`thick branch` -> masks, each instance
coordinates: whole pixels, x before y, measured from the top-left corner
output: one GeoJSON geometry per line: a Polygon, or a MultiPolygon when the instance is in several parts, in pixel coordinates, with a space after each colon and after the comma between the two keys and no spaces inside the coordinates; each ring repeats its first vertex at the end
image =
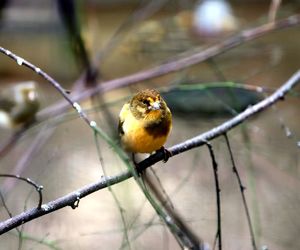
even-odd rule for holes
{"type": "MultiPolygon", "coordinates": [[[[231,119],[230,120],[207,132],[192,138],[174,146],[168,149],[172,154],[173,156],[178,154],[203,145],[206,141],[211,140],[227,132],[241,123],[250,117],[254,116],[257,113],[261,112],[276,102],[283,99],[285,95],[290,90],[300,81],[300,70],[298,70],[286,83],[270,96],[231,119]]],[[[40,209],[36,208],[26,211],[14,217],[0,223],[0,235],[24,223],[67,206],[76,207],[73,205],[78,203],[80,199],[94,192],[125,180],[133,176],[128,170],[116,176],[103,178],[99,181],[83,187],[74,192],[68,194],[62,197],[48,203],[42,205],[40,209]]],[[[151,156],[143,161],[139,164],[139,170],[145,169],[150,166],[161,160],[164,158],[163,153],[158,153],[151,156]]]]}

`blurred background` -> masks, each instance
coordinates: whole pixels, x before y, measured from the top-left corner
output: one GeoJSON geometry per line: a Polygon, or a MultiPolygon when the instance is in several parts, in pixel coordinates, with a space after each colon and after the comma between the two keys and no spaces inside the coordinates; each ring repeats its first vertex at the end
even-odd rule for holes
{"type": "MultiPolygon", "coordinates": [[[[300,1],[256,1],[252,0],[236,1],[215,0],[189,1],[178,0],[142,1],[96,1],[2,0],[0,4],[0,45],[36,65],[55,79],[74,96],[100,85],[105,81],[125,76],[202,51],[244,30],[285,18],[299,13],[300,1]]],[[[133,93],[145,88],[156,88],[161,90],[173,114],[173,129],[166,146],[168,147],[209,130],[227,120],[271,93],[288,79],[300,66],[299,25],[267,34],[258,39],[243,44],[186,69],[120,88],[115,88],[90,98],[82,98],[80,103],[101,128],[117,141],[118,112],[133,93]]],[[[0,63],[0,173],[17,174],[30,178],[44,187],[44,202],[50,201],[100,179],[104,174],[113,175],[127,169],[105,142],[99,143],[104,164],[100,165],[93,132],[66,103],[57,91],[38,75],[1,54],[0,63]],[[20,92],[26,97],[15,100],[19,90],[16,86],[22,86],[30,92],[20,92]],[[7,103],[14,104],[18,111],[6,108],[7,103]],[[16,117],[25,117],[19,123],[16,117]]],[[[300,209],[300,131],[299,86],[282,101],[228,133],[236,163],[244,185],[258,249],[299,249],[300,209]]],[[[42,217],[23,225],[21,234],[14,230],[0,236],[0,249],[180,249],[173,237],[159,219],[133,180],[128,180],[112,187],[119,201],[119,206],[106,188],[81,200],[78,208],[74,210],[68,207],[42,217]],[[120,209],[124,212],[130,245],[124,243],[124,225],[121,220],[120,209]]],[[[211,163],[207,148],[201,147],[176,156],[165,163],[158,163],[153,167],[176,210],[200,238],[212,247],[217,228],[214,181],[211,163]]],[[[220,137],[212,142],[219,167],[221,191],[223,249],[252,249],[249,230],[239,189],[232,167],[224,138],[220,137]]],[[[12,179],[0,178],[0,222],[9,218],[5,205],[14,216],[36,205],[38,198],[32,187],[12,179]]]]}

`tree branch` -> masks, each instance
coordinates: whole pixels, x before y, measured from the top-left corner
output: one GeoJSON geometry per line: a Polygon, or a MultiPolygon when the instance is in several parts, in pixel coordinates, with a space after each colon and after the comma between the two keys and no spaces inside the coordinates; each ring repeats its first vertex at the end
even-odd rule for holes
{"type": "Polygon", "coordinates": [[[192,51],[189,56],[185,56],[176,60],[173,60],[167,63],[128,76],[116,79],[103,82],[93,89],[89,89],[81,93],[77,97],[73,97],[73,100],[78,101],[87,98],[96,93],[101,92],[105,92],[113,89],[118,88],[134,83],[158,77],[163,75],[181,70],[204,61],[217,55],[219,55],[230,49],[234,48],[244,43],[258,38],[273,31],[279,30],[284,28],[291,27],[295,26],[300,24],[300,14],[298,15],[294,15],[271,24],[265,24],[251,29],[245,30],[217,44],[210,47],[199,52],[192,51]]]}
{"type": "MultiPolygon", "coordinates": [[[[245,43],[251,41],[275,31],[296,26],[300,24],[300,14],[297,14],[270,24],[265,24],[251,29],[245,30],[237,34],[230,37],[224,41],[200,51],[201,52],[195,52],[195,50],[189,52],[185,52],[180,59],[174,59],[170,62],[145,70],[123,77],[115,79],[99,83],[96,88],[88,89],[79,93],[75,92],[71,95],[72,101],[81,101],[97,93],[107,91],[154,78],[183,69],[202,62],[221,54],[229,50],[245,43]]],[[[45,119],[51,114],[51,116],[58,114],[65,110],[69,105],[65,102],[61,102],[44,109],[38,113],[38,118],[45,119]]]]}
{"type": "MultiPolygon", "coordinates": [[[[204,145],[206,141],[208,141],[222,135],[256,114],[263,111],[279,100],[283,100],[284,96],[300,81],[300,70],[298,70],[290,79],[271,95],[255,105],[248,108],[240,114],[218,126],[204,133],[176,145],[168,149],[172,155],[171,157],[196,147],[204,145]]],[[[78,203],[80,199],[90,194],[99,190],[123,181],[133,176],[129,170],[123,172],[120,174],[115,176],[102,178],[100,181],[87,185],[71,193],[42,205],[40,209],[36,208],[31,209],[0,223],[0,235],[24,223],[67,206],[77,207],[73,205],[78,203]]],[[[138,172],[150,166],[163,159],[164,157],[162,152],[158,152],[138,164],[138,172]]]]}

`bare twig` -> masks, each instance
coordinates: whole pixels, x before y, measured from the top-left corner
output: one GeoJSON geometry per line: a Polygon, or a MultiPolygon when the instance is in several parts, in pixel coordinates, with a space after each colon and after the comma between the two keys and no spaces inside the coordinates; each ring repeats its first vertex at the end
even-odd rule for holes
{"type": "Polygon", "coordinates": [[[242,183],[238,170],[236,166],[231,148],[230,143],[228,138],[227,133],[224,133],[224,138],[225,136],[226,143],[229,153],[232,165],[232,169],[237,178],[238,183],[240,188],[241,193],[244,207],[250,232],[252,246],[253,248],[253,250],[257,250],[257,249],[254,232],[252,224],[249,210],[246,199],[245,194],[245,188],[243,184],[242,183]]]}
{"type": "Polygon", "coordinates": [[[179,234],[176,234],[176,239],[183,249],[188,249],[199,250],[203,249],[203,245],[200,238],[198,237],[184,220],[184,219],[176,210],[168,200],[170,198],[165,199],[164,191],[162,187],[162,192],[160,186],[153,182],[155,181],[150,177],[146,171],[145,170],[142,174],[142,178],[146,185],[154,196],[160,203],[163,207],[167,214],[173,222],[174,224],[178,226],[179,230],[179,234]]]}
{"type": "MultiPolygon", "coordinates": [[[[216,161],[213,149],[211,144],[207,142],[205,142],[209,150],[210,155],[212,162],[214,176],[216,193],[216,197],[217,213],[217,224],[216,241],[218,238],[218,249],[221,250],[222,250],[222,240],[221,213],[221,206],[220,193],[221,191],[219,183],[218,172],[218,165],[216,161]]],[[[216,243],[215,245],[214,243],[214,249],[215,247],[216,243]]]]}
{"type": "MultiPolygon", "coordinates": [[[[2,204],[4,208],[8,214],[11,219],[13,216],[8,207],[5,201],[5,199],[0,189],[0,197],[2,204]]],[[[19,229],[18,227],[14,228],[16,229],[18,237],[18,249],[21,249],[23,240],[22,235],[22,229],[24,228],[19,229]]]]}
{"type": "MultiPolygon", "coordinates": [[[[119,212],[122,222],[124,230],[123,229],[124,235],[124,239],[129,250],[132,250],[131,245],[129,240],[127,222],[125,216],[125,210],[123,209],[121,204],[117,196],[113,190],[111,186],[108,186],[108,189],[112,196],[119,211],[119,212]]],[[[106,169],[102,155],[100,148],[100,143],[98,139],[97,133],[95,131],[94,136],[95,142],[100,165],[102,169],[104,176],[107,176],[106,169]]]]}
{"type": "MultiPolygon", "coordinates": [[[[1,204],[4,208],[9,216],[10,217],[12,218],[13,216],[8,207],[5,201],[5,199],[0,189],[0,195],[1,203],[3,204],[1,204]]],[[[18,232],[18,229],[17,230],[18,232]]]]}
{"type": "Polygon", "coordinates": [[[31,185],[35,188],[39,195],[39,200],[38,204],[37,209],[40,209],[41,207],[43,198],[42,195],[43,186],[37,184],[33,181],[31,179],[22,177],[18,175],[6,174],[0,174],[0,178],[2,177],[3,179],[3,177],[19,179],[20,180],[26,182],[31,185]]]}
{"type": "MultiPolygon", "coordinates": [[[[15,228],[17,232],[18,238],[18,249],[21,249],[23,240],[22,235],[23,224],[22,226],[21,224],[21,229],[20,229],[17,227],[15,228]]],[[[1,191],[0,192],[0,197],[2,204],[4,208],[8,214],[11,219],[13,216],[8,207],[5,201],[5,199],[1,191]]]]}
{"type": "MultiPolygon", "coordinates": [[[[205,142],[220,136],[242,123],[247,119],[264,110],[276,102],[283,99],[283,98],[300,80],[300,70],[298,70],[290,79],[271,95],[255,105],[247,109],[238,115],[222,124],[214,128],[209,131],[178,144],[168,149],[172,153],[172,157],[176,155],[196,147],[202,146],[205,142]]],[[[113,185],[132,177],[132,173],[128,170],[115,176],[102,178],[101,180],[83,187],[75,191],[50,202],[42,205],[40,209],[34,208],[24,212],[12,218],[6,220],[0,223],[0,235],[24,223],[67,206],[71,206],[78,200],[92,193],[111,185],[113,185]]],[[[164,159],[163,153],[158,152],[138,164],[139,171],[143,170],[159,161],[164,159]]]]}
{"type": "MultiPolygon", "coordinates": [[[[193,164],[191,171],[189,171],[187,175],[183,177],[183,178],[179,184],[171,194],[170,196],[171,198],[172,194],[176,194],[189,179],[193,174],[194,170],[197,168],[197,164],[195,164],[193,164]]],[[[136,239],[146,231],[149,226],[154,224],[155,216],[154,216],[145,224],[144,228],[134,235],[132,239],[131,237],[131,241],[136,239]]],[[[168,205],[169,208],[167,209],[171,209],[174,210],[174,208],[173,206],[168,199],[164,199],[162,202],[163,206],[168,205]]],[[[133,225],[137,219],[137,217],[136,217],[133,222],[131,226],[132,228],[133,226],[133,225]]],[[[191,230],[190,232],[192,238],[193,236],[194,233],[191,230]]],[[[197,238],[196,234],[195,236],[195,240],[197,238]]],[[[194,160],[194,163],[197,161],[195,160],[194,160]]],[[[206,249],[204,246],[203,244],[204,249],[206,249]]],[[[154,168],[150,168],[151,170],[154,168]]],[[[196,156],[198,155],[197,153],[196,156]]],[[[187,223],[186,221],[185,223],[187,223]]]]}

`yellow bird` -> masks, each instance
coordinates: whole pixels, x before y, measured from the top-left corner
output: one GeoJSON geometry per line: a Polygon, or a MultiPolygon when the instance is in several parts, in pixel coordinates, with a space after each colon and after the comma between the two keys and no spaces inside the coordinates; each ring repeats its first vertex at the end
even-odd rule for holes
{"type": "Polygon", "coordinates": [[[151,153],[160,149],[164,150],[165,156],[165,161],[169,157],[166,155],[167,151],[163,147],[172,128],[172,115],[166,103],[160,95],[159,92],[153,89],[146,89],[138,93],[128,102],[123,105],[119,117],[119,132],[122,146],[126,151],[134,153],[151,153]]]}

